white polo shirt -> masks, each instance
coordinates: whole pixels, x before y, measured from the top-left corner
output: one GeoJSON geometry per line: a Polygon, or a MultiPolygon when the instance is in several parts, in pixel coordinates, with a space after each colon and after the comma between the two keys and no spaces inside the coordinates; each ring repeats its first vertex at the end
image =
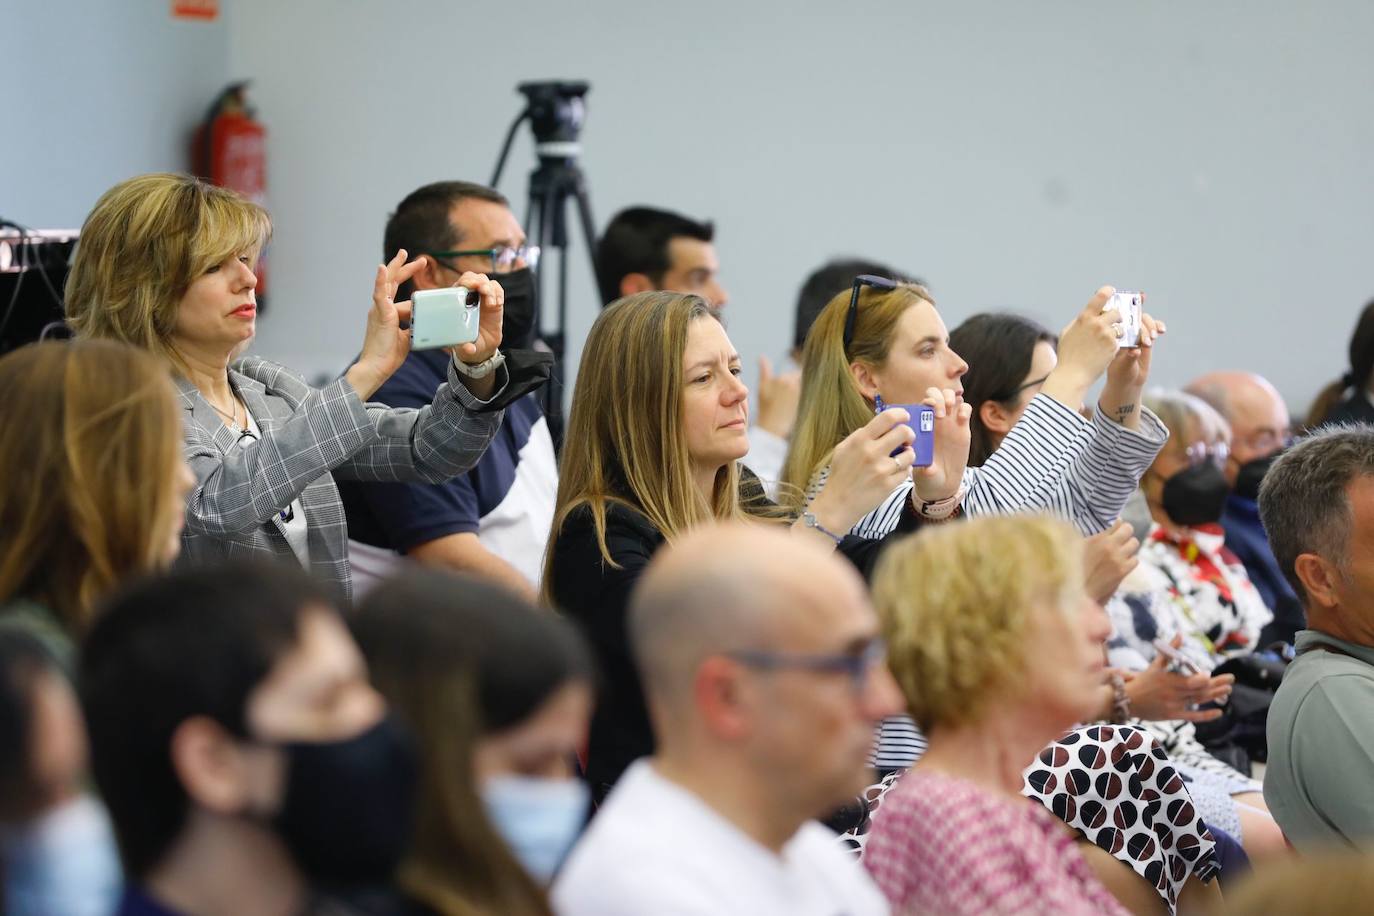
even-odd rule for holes
{"type": "Polygon", "coordinates": [[[887,903],[855,857],[838,844],[833,833],[816,822],[807,822],[778,854],[757,843],[690,792],[659,775],[647,758],[627,770],[570,856],[555,883],[551,899],[559,916],[668,916],[742,914],[753,916],[883,916],[890,912],[887,903]]]}

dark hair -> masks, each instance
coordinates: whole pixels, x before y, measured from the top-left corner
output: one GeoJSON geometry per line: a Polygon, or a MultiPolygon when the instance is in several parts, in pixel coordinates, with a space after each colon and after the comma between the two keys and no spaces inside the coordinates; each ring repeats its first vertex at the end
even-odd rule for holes
{"type": "Polygon", "coordinates": [[[1275,559],[1297,595],[1305,602],[1308,596],[1295,570],[1296,558],[1305,553],[1313,553],[1344,569],[1348,560],[1348,538],[1353,518],[1346,489],[1352,480],[1364,476],[1374,476],[1374,425],[1329,425],[1306,437],[1278,457],[1263,478],[1258,499],[1260,518],[1275,559]]]}
{"type": "Polygon", "coordinates": [[[32,766],[33,708],[35,681],[46,670],[61,675],[61,669],[56,659],[39,639],[17,626],[4,624],[0,629],[0,823],[23,819],[33,808],[38,790],[32,766]]]}
{"type": "Polygon", "coordinates": [[[592,678],[589,651],[571,624],[488,582],[438,570],[413,570],[378,586],[360,604],[352,625],[376,685],[419,740],[423,764],[414,843],[398,877],[404,890],[440,912],[455,909],[511,914],[550,913],[545,895],[517,862],[486,815],[472,766],[477,740],[516,725],[535,713],[563,684],[592,678]]]}
{"type": "Polygon", "coordinates": [[[1307,428],[1312,429],[1326,422],[1342,399],[1346,390],[1354,388],[1357,393],[1367,390],[1374,368],[1374,299],[1363,308],[1349,343],[1349,372],[1323,389],[1318,395],[1309,411],[1305,424],[1307,428]]]}
{"type": "Polygon", "coordinates": [[[331,606],[323,592],[301,572],[284,564],[238,563],[215,568],[197,568],[143,580],[118,593],[102,610],[83,644],[78,683],[91,741],[92,772],[101,795],[110,810],[126,872],[137,881],[160,862],[183,828],[190,801],[171,763],[170,746],[174,732],[188,718],[206,716],[236,735],[247,736],[247,701],[280,659],[297,645],[300,619],[306,607],[326,609],[331,606]]]}
{"type": "MultiPolygon", "coordinates": [[[[404,198],[389,217],[384,231],[383,260],[388,261],[404,248],[412,257],[428,252],[456,249],[464,241],[449,219],[453,207],[463,200],[477,199],[509,207],[509,201],[502,194],[486,186],[464,181],[446,181],[429,184],[412,192],[404,198]]],[[[397,300],[409,298],[414,286],[408,281],[398,289],[397,300]]]]}
{"type": "Polygon", "coordinates": [[[1043,341],[1057,347],[1057,336],[1031,319],[1008,313],[984,313],[971,316],[950,333],[950,346],[970,367],[963,377],[964,399],[974,410],[970,421],[971,440],[968,467],[981,466],[996,448],[993,437],[981,420],[980,409],[984,402],[992,401],[1012,406],[1031,366],[1036,345],[1043,341]]]}
{"type": "Polygon", "coordinates": [[[896,281],[924,286],[924,281],[877,262],[854,258],[833,260],[812,272],[805,280],[798,294],[794,316],[793,348],[799,353],[804,346],[807,334],[819,314],[836,295],[851,288],[856,276],[866,274],[896,281]]]}
{"type": "Polygon", "coordinates": [[[523,721],[559,687],[571,680],[590,678],[591,660],[578,632],[564,620],[539,610],[513,592],[479,579],[438,570],[412,570],[377,587],[360,603],[350,624],[370,664],[388,665],[392,659],[405,663],[400,673],[446,673],[461,665],[472,672],[483,733],[497,731],[523,721]]]}
{"type": "Polygon", "coordinates": [[[621,211],[614,216],[597,242],[594,261],[597,278],[604,306],[621,297],[620,286],[622,278],[632,273],[644,273],[656,286],[660,286],[664,273],[670,269],[668,246],[673,238],[684,237],[710,243],[714,237],[713,223],[696,221],[673,212],[646,207],[633,207],[621,211]]]}

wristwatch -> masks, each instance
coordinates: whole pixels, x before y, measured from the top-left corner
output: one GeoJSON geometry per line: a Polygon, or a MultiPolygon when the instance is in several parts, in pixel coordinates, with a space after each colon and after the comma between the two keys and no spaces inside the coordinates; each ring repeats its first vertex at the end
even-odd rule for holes
{"type": "Polygon", "coordinates": [[[965,489],[962,482],[957,491],[952,495],[943,499],[928,502],[922,501],[914,488],[911,495],[913,507],[919,516],[930,521],[943,521],[953,516],[960,507],[965,494],[965,489]]]}
{"type": "Polygon", "coordinates": [[[456,371],[460,374],[469,378],[476,379],[484,378],[494,372],[505,363],[506,356],[498,350],[486,360],[477,364],[466,364],[455,355],[453,361],[456,371]]]}

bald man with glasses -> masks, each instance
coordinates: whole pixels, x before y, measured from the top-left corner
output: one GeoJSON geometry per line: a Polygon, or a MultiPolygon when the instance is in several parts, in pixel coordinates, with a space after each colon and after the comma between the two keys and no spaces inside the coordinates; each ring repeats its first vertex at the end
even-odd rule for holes
{"type": "Polygon", "coordinates": [[[854,799],[872,775],[866,763],[878,721],[902,709],[902,698],[884,663],[879,625],[860,577],[840,556],[783,529],[740,524],[699,528],[656,556],[632,599],[629,627],[634,658],[641,672],[657,742],[656,753],[633,764],[611,793],[554,886],[555,910],[568,916],[644,913],[776,914],[792,916],[888,913],[885,900],[832,833],[813,820],[854,799]]]}

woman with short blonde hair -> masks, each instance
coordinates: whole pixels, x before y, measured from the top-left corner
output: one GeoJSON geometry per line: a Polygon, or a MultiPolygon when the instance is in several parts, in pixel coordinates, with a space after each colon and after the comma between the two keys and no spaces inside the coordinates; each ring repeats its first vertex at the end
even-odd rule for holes
{"type": "Polygon", "coordinates": [[[271,222],[264,208],[227,189],[178,176],[147,174],[124,181],[104,194],[85,222],[65,291],[67,324],[81,337],[124,341],[169,359],[185,371],[175,345],[179,305],[195,279],[246,252],[254,261],[271,237],[271,222]]]}
{"type": "Polygon", "coordinates": [[[132,347],[105,341],[39,342],[0,358],[0,397],[6,405],[7,436],[0,437],[0,530],[5,533],[0,555],[0,606],[8,605],[6,617],[25,616],[63,657],[70,654],[69,641],[84,632],[93,606],[123,580],[165,566],[178,554],[185,497],[192,480],[181,454],[181,413],[165,365],[132,347]]]}
{"type": "Polygon", "coordinates": [[[188,499],[184,555],[195,562],[262,553],[302,565],[349,597],[351,593],[343,509],[332,474],[358,479],[442,481],[472,469],[501,424],[503,407],[514,393],[500,352],[503,292],[499,284],[480,274],[464,273],[458,283],[482,295],[478,340],[453,348],[448,380],[422,410],[392,409],[365,401],[403,362],[409,350],[409,302],[394,302],[397,289],[425,264],[423,257],[406,265],[404,251],[377,271],[361,354],[340,380],[316,390],[285,368],[258,358],[239,358],[256,334],[255,264],[272,230],[266,211],[236,193],[184,175],[149,174],[120,183],[103,195],[84,224],[67,286],[67,320],[81,338],[118,339],[162,356],[174,371],[185,425],[184,452],[198,481],[188,499]]]}
{"type": "Polygon", "coordinates": [[[864,860],[898,913],[1113,913],[1151,911],[1202,895],[1216,868],[1213,840],[1163,751],[1138,729],[1102,726],[1065,730],[1094,714],[1105,667],[1103,644],[1111,630],[1106,617],[1085,591],[1081,537],[1065,522],[1041,516],[988,517],[926,530],[890,549],[879,563],[873,594],[888,645],[890,667],[930,744],[924,756],[882,797],[863,851],[864,860]],[[1073,844],[1064,822],[1076,831],[1080,844],[1073,844]]]}
{"type": "MultiPolygon", "coordinates": [[[[923,729],[956,728],[978,722],[1001,696],[1023,684],[1034,661],[1028,657],[1027,642],[1043,611],[1073,619],[1096,612],[1083,609],[1083,541],[1066,525],[1046,517],[1026,516],[969,521],[970,530],[925,534],[919,547],[889,551],[875,579],[873,598],[882,615],[891,671],[902,688],[912,715],[923,729]]],[[[1101,655],[1099,640],[1089,667],[1096,668],[1101,655]]]]}

